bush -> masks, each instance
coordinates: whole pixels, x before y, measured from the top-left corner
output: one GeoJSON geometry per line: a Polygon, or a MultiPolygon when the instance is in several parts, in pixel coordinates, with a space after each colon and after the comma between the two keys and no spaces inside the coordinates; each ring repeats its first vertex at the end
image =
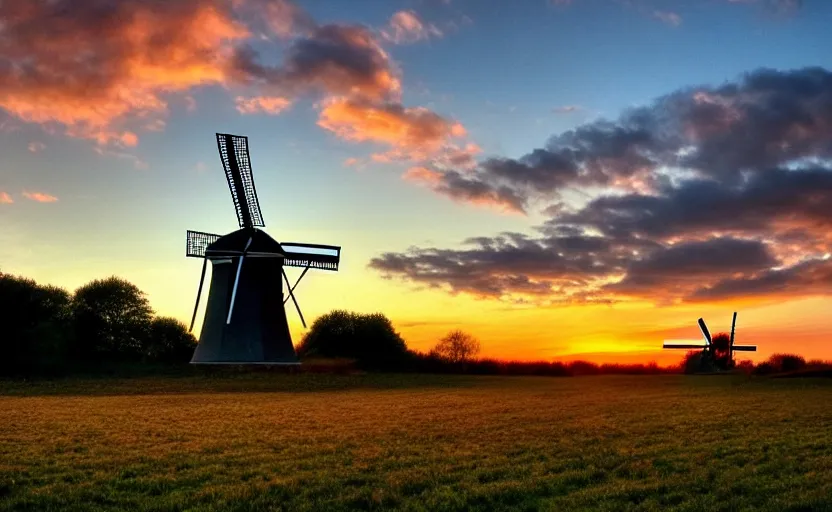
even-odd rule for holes
{"type": "Polygon", "coordinates": [[[105,279],[95,280],[76,290],[72,303],[76,342],[74,355],[82,360],[103,361],[137,361],[142,359],[144,346],[148,338],[153,313],[148,301],[143,292],[133,284],[123,279],[114,276],[105,279]]]}
{"type": "Polygon", "coordinates": [[[702,371],[703,363],[702,351],[688,351],[685,355],[681,363],[681,369],[684,374],[693,374],[702,371]]]}
{"type": "Polygon", "coordinates": [[[773,354],[767,361],[775,370],[777,372],[793,372],[801,370],[806,367],[806,362],[804,358],[798,355],[788,354],[773,354]]]}
{"type": "Polygon", "coordinates": [[[412,358],[403,339],[395,330],[387,317],[379,313],[371,314],[361,314],[340,310],[336,310],[319,317],[312,325],[296,349],[300,358],[331,358],[354,359],[360,367],[367,369],[389,369],[400,368],[412,358]]]}
{"type": "Polygon", "coordinates": [[[188,330],[185,324],[174,318],[168,317],[156,317],[151,322],[149,328],[149,335],[143,352],[147,360],[152,362],[173,363],[188,363],[192,357],[198,341],[188,330]]]}
{"type": "Polygon", "coordinates": [[[52,286],[42,286],[30,279],[0,273],[0,329],[0,348],[3,352],[3,356],[0,360],[0,374],[20,374],[56,370],[64,364],[71,340],[70,297],[68,291],[52,286]]]}

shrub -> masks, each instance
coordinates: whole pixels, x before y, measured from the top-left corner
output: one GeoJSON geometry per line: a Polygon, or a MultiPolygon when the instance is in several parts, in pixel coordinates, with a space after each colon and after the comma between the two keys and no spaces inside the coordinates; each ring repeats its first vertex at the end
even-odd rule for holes
{"type": "Polygon", "coordinates": [[[686,374],[693,374],[702,371],[703,367],[703,356],[702,351],[688,351],[685,355],[681,364],[681,370],[686,374]]]}
{"type": "Polygon", "coordinates": [[[361,314],[340,310],[336,310],[317,318],[296,349],[300,358],[333,358],[354,359],[360,367],[367,369],[398,369],[412,358],[403,339],[395,330],[387,317],[379,313],[371,314],[361,314]]]}
{"type": "Polygon", "coordinates": [[[143,352],[147,360],[154,362],[173,363],[188,363],[192,357],[197,344],[196,338],[190,333],[185,325],[177,319],[169,317],[156,317],[151,322],[149,328],[149,335],[143,352]]]}
{"type": "Polygon", "coordinates": [[[773,354],[767,361],[775,370],[777,372],[793,372],[801,370],[806,367],[806,362],[804,358],[798,355],[788,354],[773,354]]]}

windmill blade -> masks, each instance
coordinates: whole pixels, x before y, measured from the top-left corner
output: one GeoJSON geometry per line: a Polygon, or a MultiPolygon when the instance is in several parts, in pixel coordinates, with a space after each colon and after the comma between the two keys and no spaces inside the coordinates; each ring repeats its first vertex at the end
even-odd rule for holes
{"type": "Polygon", "coordinates": [[[341,247],[337,246],[314,244],[288,242],[284,242],[280,244],[285,253],[284,266],[294,267],[313,268],[321,270],[338,271],[341,247]]]}
{"type": "Polygon", "coordinates": [[[226,325],[230,324],[235,303],[236,297],[242,265],[244,259],[247,251],[249,247],[252,242],[252,237],[249,237],[248,241],[240,258],[238,262],[238,267],[236,273],[235,281],[233,287],[231,300],[227,317],[226,325]]]}
{"type": "Polygon", "coordinates": [[[756,352],[758,347],[754,346],[735,345],[734,347],[733,345],[733,351],[755,352],[756,352]]]}
{"type": "Polygon", "coordinates": [[[206,254],[206,248],[221,237],[221,235],[188,230],[186,234],[186,257],[197,257],[204,258],[206,254]]]}
{"type": "Polygon", "coordinates": [[[709,345],[713,344],[712,343],[712,338],[710,333],[702,317],[698,319],[698,324],[702,333],[703,336],[709,345]]]}
{"type": "MultiPolygon", "coordinates": [[[[295,305],[301,320],[303,327],[305,328],[307,327],[305,321],[298,303],[293,293],[293,288],[288,288],[288,292],[295,305]]],[[[283,276],[286,281],[287,287],[289,286],[289,282],[288,277],[285,272],[285,270],[282,270],[283,276]]],[[[285,299],[284,302],[285,305],[285,299]]]]}
{"type": "Polygon", "coordinates": [[[263,227],[264,225],[254,183],[248,146],[248,138],[244,136],[216,133],[220,158],[224,168],[238,218],[239,226],[243,228],[250,228],[256,226],[263,227]]]}
{"type": "Polygon", "coordinates": [[[206,271],[207,263],[208,260],[204,258],[203,263],[200,281],[193,314],[191,323],[189,328],[189,332],[192,332],[197,313],[202,290],[206,271]]]}

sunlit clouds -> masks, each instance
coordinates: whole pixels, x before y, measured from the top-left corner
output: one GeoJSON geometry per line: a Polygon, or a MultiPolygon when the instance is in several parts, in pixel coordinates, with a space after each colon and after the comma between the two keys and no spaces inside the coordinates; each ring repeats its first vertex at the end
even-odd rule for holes
{"type": "Polygon", "coordinates": [[[409,159],[422,160],[441,149],[444,143],[454,137],[461,137],[465,135],[465,129],[460,123],[448,120],[425,108],[417,107],[408,108],[396,103],[377,104],[340,98],[333,98],[326,103],[321,111],[318,123],[321,127],[331,131],[343,139],[358,142],[376,142],[392,147],[397,154],[409,159]]]}
{"type": "Polygon", "coordinates": [[[228,77],[234,42],[244,39],[250,35],[244,25],[234,20],[228,8],[218,1],[192,0],[162,3],[132,0],[110,4],[90,0],[56,1],[35,0],[28,2],[5,2],[0,5],[0,17],[5,21],[0,43],[0,107],[23,120],[35,123],[62,125],[68,135],[93,139],[102,145],[113,142],[129,146],[135,144],[136,135],[128,128],[128,115],[157,116],[166,114],[168,108],[167,93],[186,91],[198,85],[223,83],[228,77]]]}
{"type": "Polygon", "coordinates": [[[387,40],[397,44],[408,44],[428,39],[432,37],[437,38],[442,37],[442,31],[434,25],[429,23],[425,24],[414,11],[398,11],[390,19],[389,26],[381,31],[382,36],[387,40]]]}
{"type": "Polygon", "coordinates": [[[237,111],[243,114],[265,113],[273,115],[279,114],[291,106],[291,101],[282,97],[257,97],[247,98],[239,96],[235,100],[237,111]]]}
{"type": "Polygon", "coordinates": [[[52,195],[46,193],[40,192],[33,192],[23,191],[22,196],[30,200],[41,203],[50,203],[58,201],[58,198],[52,195]]]}

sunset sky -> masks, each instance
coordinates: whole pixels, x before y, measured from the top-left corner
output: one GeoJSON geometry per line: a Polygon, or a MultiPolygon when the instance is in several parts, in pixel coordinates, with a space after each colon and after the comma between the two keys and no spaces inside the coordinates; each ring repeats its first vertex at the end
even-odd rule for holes
{"type": "MultiPolygon", "coordinates": [[[[72,289],[94,279],[118,274],[145,290],[156,312],[190,322],[202,261],[184,256],[186,229],[225,234],[238,226],[217,150],[214,132],[247,135],[266,231],[278,240],[342,245],[340,272],[310,272],[295,292],[308,322],[331,309],[386,313],[413,349],[427,350],[448,330],[461,327],[480,338],[484,356],[515,359],[585,358],[596,361],[677,361],[683,353],[659,350],[664,339],[699,339],[696,319],[703,315],[713,333],[730,329],[731,313],[738,310],[737,342],[758,345],[755,361],[783,351],[832,360],[832,53],[832,2],[788,0],[307,0],[122,0],[0,1],[0,270],[72,289]]],[[[304,331],[294,309],[286,310],[297,343],[304,331]]]]}

